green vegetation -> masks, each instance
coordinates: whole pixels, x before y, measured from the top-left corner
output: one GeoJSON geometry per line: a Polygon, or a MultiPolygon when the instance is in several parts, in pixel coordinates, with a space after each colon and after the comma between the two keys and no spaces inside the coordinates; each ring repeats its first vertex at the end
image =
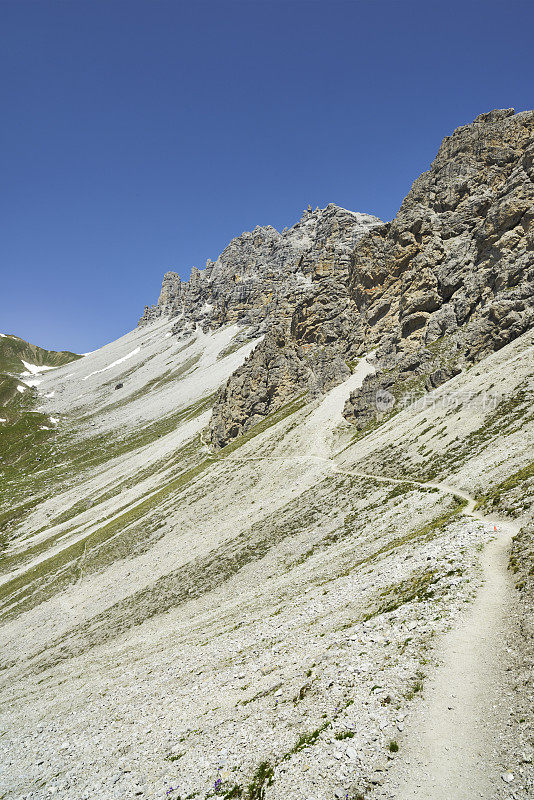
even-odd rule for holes
{"type": "Polygon", "coordinates": [[[264,800],[266,793],[266,788],[274,783],[274,767],[269,761],[262,761],[257,768],[252,777],[248,786],[245,790],[242,785],[237,783],[230,787],[225,787],[219,779],[217,780],[214,794],[219,796],[224,800],[232,800],[235,798],[241,798],[244,800],[264,800]]]}
{"type": "Polygon", "coordinates": [[[406,699],[411,700],[416,696],[414,695],[421,693],[423,690],[423,681],[424,675],[421,671],[417,671],[416,678],[412,686],[405,695],[406,699]]]}
{"type": "Polygon", "coordinates": [[[509,561],[509,568],[517,576],[516,588],[521,591],[526,592],[528,597],[533,593],[534,585],[534,526],[531,524],[527,524],[520,529],[519,533],[514,536],[512,542],[512,546],[509,561]]]}
{"type": "Polygon", "coordinates": [[[177,761],[181,758],[182,758],[185,753],[172,753],[167,756],[167,760],[171,762],[173,762],[177,761]]]}
{"type": "MultiPolygon", "coordinates": [[[[455,517],[461,512],[468,502],[462,498],[454,496],[450,504],[450,508],[438,516],[416,528],[399,537],[395,537],[365,558],[359,560],[352,565],[349,572],[373,561],[379,557],[393,550],[410,543],[429,541],[455,517]]],[[[349,515],[345,520],[345,526],[352,523],[352,515],[349,515]]],[[[425,487],[421,487],[423,491],[425,487]]]]}
{"type": "Polygon", "coordinates": [[[227,790],[224,790],[224,794],[222,796],[224,800],[231,800],[234,798],[241,798],[243,793],[243,788],[238,784],[236,784],[227,790]]]}
{"type": "MultiPolygon", "coordinates": [[[[246,434],[215,453],[183,470],[159,489],[150,493],[143,499],[125,507],[108,522],[55,554],[43,559],[37,564],[2,585],[0,592],[0,602],[9,604],[11,615],[17,614],[53,595],[60,589],[77,580],[80,575],[80,563],[92,563],[92,570],[100,568],[114,558],[127,556],[128,549],[122,550],[126,532],[134,531],[136,525],[141,525],[150,532],[160,523],[154,518],[148,526],[148,520],[161,506],[165,500],[176,497],[187,488],[208,468],[214,463],[221,462],[253,438],[292,414],[304,405],[304,398],[298,398],[255,426],[246,434]],[[104,559],[101,554],[106,552],[107,542],[112,540],[114,549],[104,559]],[[93,557],[97,551],[100,557],[93,557]]],[[[207,398],[180,413],[182,421],[186,414],[195,415],[204,410],[211,398],[207,398]]],[[[153,425],[148,434],[141,432],[135,435],[154,437],[154,427],[169,424],[168,418],[153,425]]],[[[73,472],[78,463],[76,456],[71,453],[70,462],[73,472]]],[[[133,547],[136,543],[137,537],[132,535],[130,540],[133,547]]],[[[51,544],[37,545],[39,552],[51,544]]],[[[100,453],[95,452],[95,460],[100,459],[100,453]]],[[[18,512],[24,513],[19,505],[18,512]]],[[[239,562],[234,567],[240,568],[239,562]]]]}
{"type": "Polygon", "coordinates": [[[421,472],[425,480],[432,480],[441,474],[449,472],[452,468],[456,471],[467,461],[488,448],[492,441],[499,437],[505,436],[515,433],[534,418],[534,412],[532,402],[532,393],[525,388],[520,388],[514,394],[500,401],[495,410],[487,415],[482,425],[460,440],[455,440],[446,451],[440,454],[433,453],[422,467],[421,472]]]}
{"type": "MultiPolygon", "coordinates": [[[[11,424],[0,424],[0,452],[3,456],[2,465],[2,487],[0,513],[1,528],[6,536],[9,531],[9,526],[17,522],[49,495],[61,491],[65,484],[69,484],[73,475],[81,478],[86,471],[106,463],[112,459],[146,446],[175,429],[178,425],[196,417],[211,407],[213,394],[162,419],[122,436],[113,436],[106,434],[84,439],[75,436],[61,426],[56,430],[41,430],[51,426],[46,416],[29,410],[32,400],[20,395],[15,412],[11,412],[11,424]]],[[[83,499],[48,523],[52,525],[67,521],[87,509],[87,500],[83,499]]],[[[98,504],[126,488],[125,484],[119,484],[91,502],[98,504]]],[[[176,451],[169,461],[168,467],[176,460],[179,468],[190,449],[190,447],[176,451]]],[[[134,481],[139,482],[157,467],[152,463],[149,469],[140,471],[134,481]]]]}
{"type": "MultiPolygon", "coordinates": [[[[518,470],[503,481],[492,488],[484,494],[476,494],[477,503],[476,508],[484,507],[488,509],[493,508],[499,509],[510,494],[516,490],[520,493],[523,485],[534,478],[534,461],[528,465],[518,470]]],[[[529,496],[529,492],[524,492],[524,498],[527,508],[533,500],[529,496]]]]}
{"type": "Polygon", "coordinates": [[[225,456],[233,452],[257,436],[276,424],[300,410],[307,403],[307,399],[304,395],[300,395],[283,406],[277,411],[269,415],[249,429],[249,430],[220,449],[217,454],[219,456],[225,456]]]}
{"type": "Polygon", "coordinates": [[[305,732],[300,735],[296,743],[290,751],[284,756],[283,760],[287,760],[294,754],[299,752],[304,749],[313,745],[318,739],[322,732],[331,726],[331,722],[328,721],[316,729],[310,732],[305,732]]]}
{"type": "Polygon", "coordinates": [[[22,395],[16,387],[22,385],[20,376],[26,369],[24,362],[40,367],[58,367],[79,359],[80,355],[67,351],[50,351],[31,344],[15,336],[1,336],[0,341],[0,406],[2,410],[1,417],[8,421],[0,424],[0,460],[6,465],[26,455],[35,449],[40,452],[43,446],[50,437],[50,431],[43,431],[42,427],[50,427],[49,418],[43,414],[31,413],[35,402],[35,391],[28,386],[22,395]]]}
{"type": "Polygon", "coordinates": [[[0,336],[0,373],[14,373],[18,375],[27,369],[23,362],[38,366],[58,367],[80,358],[79,354],[66,351],[49,351],[27,342],[15,336],[0,336]]]}
{"type": "Polygon", "coordinates": [[[19,393],[17,387],[20,383],[20,379],[4,373],[0,373],[0,407],[2,407],[2,414],[4,418],[6,417],[5,408],[19,396],[19,393]]]}
{"type": "Polygon", "coordinates": [[[388,748],[391,753],[395,753],[399,751],[399,747],[398,743],[394,740],[393,740],[389,742],[389,746],[388,748]]]}
{"type": "Polygon", "coordinates": [[[378,615],[390,612],[397,609],[404,604],[415,601],[421,602],[432,597],[434,593],[432,587],[439,579],[440,576],[433,570],[429,570],[419,574],[414,575],[410,578],[388,587],[380,592],[377,597],[375,608],[363,616],[363,621],[366,621],[378,615]]]}
{"type": "Polygon", "coordinates": [[[222,349],[217,356],[217,361],[221,360],[239,350],[247,344],[250,344],[250,342],[244,341],[237,341],[233,339],[226,348],[222,349]]]}
{"type": "Polygon", "coordinates": [[[252,780],[248,787],[246,795],[246,800],[264,800],[265,796],[266,787],[272,785],[274,778],[274,767],[267,761],[261,762],[253,776],[252,780]]]}
{"type": "Polygon", "coordinates": [[[406,483],[398,484],[385,496],[382,502],[386,502],[390,500],[408,493],[414,491],[414,487],[413,483],[407,482],[406,483]]]}

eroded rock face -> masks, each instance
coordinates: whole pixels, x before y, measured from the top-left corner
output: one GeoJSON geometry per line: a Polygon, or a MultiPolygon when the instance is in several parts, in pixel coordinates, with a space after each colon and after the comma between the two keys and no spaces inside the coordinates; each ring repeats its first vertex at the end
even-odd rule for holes
{"type": "Polygon", "coordinates": [[[313,281],[342,273],[346,277],[353,248],[358,238],[371,227],[380,223],[379,219],[370,215],[351,212],[331,204],[324,209],[307,210],[298,224],[280,233],[271,226],[257,227],[251,232],[246,232],[232,241],[215,262],[208,260],[205,270],[192,269],[190,281],[182,282],[175,272],[166,273],[157,306],[146,307],[140,324],[162,316],[176,317],[174,331],[178,333],[193,329],[199,324],[205,330],[236,322],[253,329],[248,333],[255,336],[265,331],[269,323],[287,316],[299,302],[309,295],[313,281]]]}
{"type": "Polygon", "coordinates": [[[204,271],[193,268],[189,282],[182,282],[175,272],[165,274],[158,305],[146,309],[141,324],[163,315],[177,318],[172,331],[178,335],[188,334],[199,325],[205,330],[236,322],[243,325],[243,336],[253,338],[266,332],[265,339],[219,394],[214,410],[211,428],[212,443],[218,446],[245,431],[296,392],[305,390],[314,393],[331,387],[351,373],[346,361],[353,352],[358,319],[355,305],[348,295],[347,283],[353,250],[360,237],[381,222],[376,216],[348,211],[330,203],[325,209],[307,210],[298,224],[280,233],[271,227],[259,227],[234,239],[214,263],[209,260],[204,271]]]}
{"type": "Polygon", "coordinates": [[[427,375],[426,388],[432,388],[458,372],[459,364],[472,363],[507,344],[534,324],[534,226],[533,158],[534,154],[534,112],[515,113],[510,109],[481,114],[473,124],[461,127],[444,140],[430,169],[416,180],[394,221],[365,235],[355,249],[350,272],[350,292],[360,313],[363,332],[361,351],[378,348],[379,374],[369,379],[364,390],[350,399],[345,416],[363,426],[373,413],[372,406],[362,407],[363,394],[392,386],[392,376],[401,383],[415,374],[427,375]],[[447,341],[446,353],[441,347],[438,359],[431,349],[439,341],[447,341]]]}
{"type": "Polygon", "coordinates": [[[359,318],[355,304],[350,298],[347,285],[351,255],[356,243],[366,231],[379,224],[376,218],[349,212],[331,205],[314,220],[313,237],[309,238],[306,252],[301,258],[300,266],[309,281],[305,290],[297,293],[290,289],[283,294],[266,321],[266,335],[245,363],[233,375],[217,396],[210,426],[212,444],[218,447],[246,431],[269,413],[276,410],[290,398],[304,391],[313,395],[329,389],[350,375],[349,361],[355,356],[359,318]]]}
{"type": "Polygon", "coordinates": [[[454,376],[464,366],[500,348],[532,326],[534,319],[533,188],[534,112],[516,114],[510,109],[489,112],[445,138],[429,171],[417,178],[394,221],[374,227],[357,238],[348,269],[333,240],[325,250],[326,268],[321,276],[317,259],[311,288],[275,330],[270,330],[244,366],[233,375],[216,400],[211,427],[213,444],[220,446],[301,391],[323,391],[348,376],[351,360],[376,349],[378,371],[351,397],[344,416],[362,428],[377,414],[376,394],[387,392],[393,397],[416,383],[419,391],[429,390],[454,376]]]}

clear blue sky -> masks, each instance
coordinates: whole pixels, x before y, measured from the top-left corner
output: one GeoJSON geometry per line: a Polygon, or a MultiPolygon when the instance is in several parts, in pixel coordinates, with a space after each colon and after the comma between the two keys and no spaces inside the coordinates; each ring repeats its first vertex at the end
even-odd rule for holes
{"type": "Polygon", "coordinates": [[[369,0],[103,0],[2,0],[0,7],[1,296],[0,331],[14,333],[48,348],[91,350],[133,328],[145,305],[157,300],[162,274],[171,267],[187,278],[190,268],[217,256],[232,237],[261,223],[280,228],[296,223],[304,206],[332,203],[392,219],[415,177],[429,166],[443,136],[490,108],[514,106],[519,111],[533,106],[533,6],[532,2],[369,0]]]}

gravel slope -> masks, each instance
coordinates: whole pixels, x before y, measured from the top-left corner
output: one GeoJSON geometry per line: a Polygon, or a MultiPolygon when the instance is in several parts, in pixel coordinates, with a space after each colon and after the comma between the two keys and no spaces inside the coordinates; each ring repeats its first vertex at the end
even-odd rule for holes
{"type": "MultiPolygon", "coordinates": [[[[528,518],[528,506],[510,524],[493,513],[477,520],[462,499],[491,491],[531,459],[532,407],[524,393],[533,372],[532,335],[524,336],[435,391],[426,406],[411,405],[362,438],[341,419],[345,399],[372,365],[364,360],[346,382],[314,404],[295,403],[227,449],[211,455],[199,435],[207,417],[201,403],[248,352],[249,344],[231,353],[232,328],[177,344],[160,320],[73,364],[45,375],[40,391],[48,413],[59,413],[66,432],[86,445],[85,465],[64,479],[58,465],[57,487],[12,529],[0,598],[3,669],[0,673],[0,798],[172,798],[220,796],[322,800],[337,797],[412,797],[429,771],[436,777],[436,796],[458,775],[458,787],[501,798],[529,797],[528,751],[519,752],[509,743],[527,723],[498,710],[494,721],[484,711],[502,697],[510,709],[515,694],[505,671],[524,647],[514,628],[518,592],[504,579],[507,536],[495,539],[492,520],[502,532],[528,518]],[[453,688],[462,705],[490,721],[493,747],[486,751],[483,728],[469,747],[458,747],[455,732],[472,741],[473,713],[446,723],[437,744],[452,747],[457,769],[440,773],[444,753],[434,749],[436,718],[453,688]],[[480,401],[498,387],[498,408],[480,401]],[[169,431],[150,427],[168,414],[169,431]],[[119,405],[115,383],[122,382],[126,392],[119,405]],[[140,347],[139,352],[109,369],[104,369],[140,347]],[[510,785],[499,777],[509,771],[515,775],[510,785]],[[173,363],[175,375],[158,382],[173,363]],[[79,497],[97,498],[79,509],[79,497]],[[492,622],[481,636],[480,619],[492,622]],[[108,437],[93,444],[95,430],[108,437]]],[[[58,432],[57,459],[69,450],[58,432]]]]}

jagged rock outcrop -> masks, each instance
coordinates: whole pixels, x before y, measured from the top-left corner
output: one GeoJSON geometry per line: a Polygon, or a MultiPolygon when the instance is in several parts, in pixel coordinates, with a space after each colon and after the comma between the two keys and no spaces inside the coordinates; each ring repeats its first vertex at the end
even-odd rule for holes
{"type": "MultiPolygon", "coordinates": [[[[306,391],[312,395],[328,389],[350,375],[348,363],[354,355],[357,342],[358,320],[355,305],[349,298],[347,285],[351,255],[356,242],[368,230],[381,223],[374,217],[349,212],[330,204],[324,211],[306,215],[304,221],[310,233],[304,238],[306,249],[300,258],[300,267],[308,281],[305,291],[293,292],[292,285],[276,299],[272,311],[266,319],[269,323],[265,337],[242,366],[219,392],[214,408],[210,427],[212,444],[219,446],[245,431],[296,393],[306,391]]],[[[293,237],[302,223],[289,231],[293,237]]]]}
{"type": "Polygon", "coordinates": [[[347,271],[336,249],[334,231],[325,254],[328,264],[325,274],[297,304],[277,328],[269,331],[245,364],[232,376],[216,400],[211,425],[212,443],[220,446],[302,391],[327,389],[348,375],[351,360],[372,350],[377,350],[377,372],[351,397],[344,416],[362,427],[378,414],[389,411],[405,389],[429,390],[452,377],[466,364],[477,361],[517,337],[534,323],[534,266],[533,243],[534,188],[533,184],[534,112],[515,113],[512,109],[488,112],[445,138],[429,171],[417,178],[394,221],[373,227],[357,239],[347,271]],[[377,409],[377,392],[383,407],[377,409]]]}
{"type": "Polygon", "coordinates": [[[430,169],[416,180],[394,221],[381,227],[362,238],[354,252],[350,273],[350,292],[358,308],[364,333],[360,352],[378,347],[379,371],[348,404],[345,416],[363,427],[374,414],[373,404],[362,403],[364,395],[396,385],[397,394],[414,375],[427,375],[424,388],[432,388],[457,373],[463,364],[473,363],[510,342],[534,323],[534,184],[534,111],[516,114],[510,109],[481,114],[471,125],[461,127],[444,140],[430,169]]]}
{"type": "Polygon", "coordinates": [[[164,277],[162,290],[156,306],[146,307],[140,325],[161,316],[176,317],[175,334],[194,330],[198,324],[205,330],[236,322],[248,327],[248,335],[255,336],[265,331],[272,320],[279,321],[291,313],[295,306],[309,294],[313,281],[342,273],[346,275],[354,246],[359,236],[382,221],[371,215],[351,212],[331,204],[324,209],[306,210],[298,224],[281,233],[271,226],[257,227],[251,232],[246,232],[232,240],[215,262],[208,260],[204,271],[193,268],[189,282],[182,282],[176,273],[168,272],[164,277]]]}

